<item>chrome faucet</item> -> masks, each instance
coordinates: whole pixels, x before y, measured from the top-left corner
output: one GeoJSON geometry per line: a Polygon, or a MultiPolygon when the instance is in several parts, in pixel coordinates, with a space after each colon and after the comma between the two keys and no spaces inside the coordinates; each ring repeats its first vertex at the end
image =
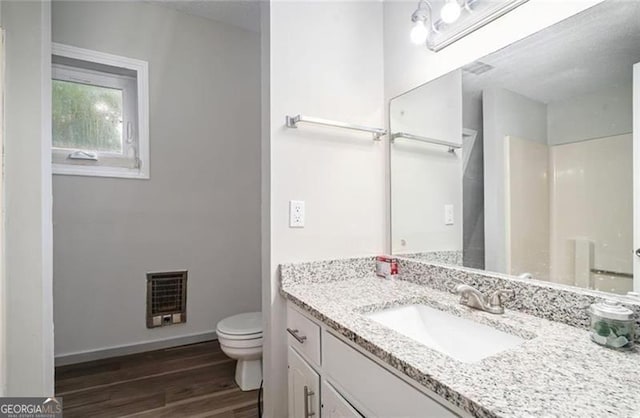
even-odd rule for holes
{"type": "Polygon", "coordinates": [[[460,304],[487,312],[497,314],[504,314],[503,298],[507,297],[515,297],[515,291],[511,290],[500,290],[494,291],[488,299],[477,289],[471,286],[464,284],[459,284],[455,289],[456,294],[460,295],[460,304]]]}

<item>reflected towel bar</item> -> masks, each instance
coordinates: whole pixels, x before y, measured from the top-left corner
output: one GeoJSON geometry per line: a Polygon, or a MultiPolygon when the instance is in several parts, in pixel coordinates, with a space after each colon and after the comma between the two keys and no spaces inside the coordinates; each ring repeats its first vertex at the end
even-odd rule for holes
{"type": "Polygon", "coordinates": [[[591,269],[591,273],[599,275],[603,275],[612,276],[616,277],[633,279],[633,274],[631,273],[618,272],[599,269],[591,269]]]}
{"type": "Polygon", "coordinates": [[[339,128],[364,132],[368,132],[373,134],[373,139],[378,142],[382,136],[386,134],[386,130],[379,128],[369,127],[322,119],[318,118],[297,115],[295,116],[286,116],[286,126],[290,128],[298,128],[297,123],[306,123],[339,128]]]}
{"type": "Polygon", "coordinates": [[[399,132],[391,135],[391,139],[392,143],[396,138],[403,138],[423,142],[432,144],[445,146],[449,148],[449,153],[455,153],[455,149],[460,149],[462,146],[458,144],[447,141],[430,138],[411,134],[403,132],[399,132]]]}

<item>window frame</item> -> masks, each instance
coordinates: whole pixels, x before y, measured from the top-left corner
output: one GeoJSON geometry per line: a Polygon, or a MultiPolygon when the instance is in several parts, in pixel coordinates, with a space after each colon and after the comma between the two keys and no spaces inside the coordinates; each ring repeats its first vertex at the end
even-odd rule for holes
{"type": "Polygon", "coordinates": [[[101,167],[105,166],[131,168],[131,164],[137,167],[138,153],[137,122],[136,112],[137,104],[135,78],[85,69],[61,64],[52,64],[52,81],[60,81],[73,83],[81,85],[100,87],[121,91],[122,96],[123,112],[122,116],[123,122],[122,153],[85,149],[58,147],[52,144],[53,163],[69,165],[89,165],[93,167],[101,167]],[[77,151],[87,151],[96,152],[99,157],[99,161],[83,160],[75,160],[66,162],[69,155],[77,151]]]}
{"type": "Polygon", "coordinates": [[[70,148],[57,148],[52,146],[52,174],[144,179],[150,179],[149,146],[149,111],[148,62],[52,42],[52,56],[64,57],[134,71],[136,75],[135,78],[125,75],[111,74],[100,71],[57,63],[52,64],[52,79],[110,88],[117,88],[123,90],[123,153],[129,152],[128,148],[135,148],[136,152],[134,159],[116,153],[100,152],[98,161],[68,159],[69,154],[77,150],[70,148]],[[127,135],[132,135],[132,142],[127,145],[127,135]],[[130,91],[135,86],[136,92],[130,91]],[[136,109],[131,109],[133,103],[136,109]],[[132,122],[130,127],[126,122],[132,122]]]}

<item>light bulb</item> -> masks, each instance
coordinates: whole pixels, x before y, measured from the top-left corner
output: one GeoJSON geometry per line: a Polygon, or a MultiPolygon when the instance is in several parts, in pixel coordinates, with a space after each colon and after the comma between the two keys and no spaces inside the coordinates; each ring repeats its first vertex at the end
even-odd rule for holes
{"type": "Polygon", "coordinates": [[[420,45],[425,43],[427,39],[429,34],[429,30],[426,25],[424,20],[416,20],[415,24],[410,33],[410,37],[412,42],[417,45],[420,45]]]}
{"type": "Polygon", "coordinates": [[[440,12],[442,21],[448,24],[455,22],[460,16],[461,12],[461,8],[457,0],[447,0],[445,4],[442,6],[441,13],[440,12]]]}

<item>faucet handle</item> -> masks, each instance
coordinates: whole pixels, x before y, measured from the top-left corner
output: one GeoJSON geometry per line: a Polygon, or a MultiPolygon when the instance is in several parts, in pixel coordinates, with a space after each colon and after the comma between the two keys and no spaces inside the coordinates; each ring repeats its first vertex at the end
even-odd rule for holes
{"type": "Polygon", "coordinates": [[[493,292],[489,298],[489,302],[490,306],[495,307],[502,307],[505,296],[506,297],[515,298],[515,291],[513,290],[502,289],[493,292]]]}

